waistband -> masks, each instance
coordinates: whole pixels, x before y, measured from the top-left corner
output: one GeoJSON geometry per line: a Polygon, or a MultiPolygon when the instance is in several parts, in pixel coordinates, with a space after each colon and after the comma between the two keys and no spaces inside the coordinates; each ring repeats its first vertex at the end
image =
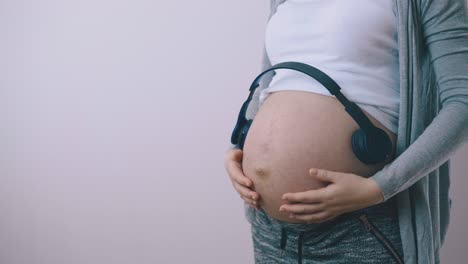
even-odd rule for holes
{"type": "Polygon", "coordinates": [[[397,208],[395,196],[384,202],[364,208],[342,214],[331,220],[319,223],[293,223],[284,221],[274,218],[270,216],[261,208],[255,212],[256,220],[268,225],[277,230],[282,230],[287,229],[295,231],[311,231],[323,229],[334,224],[339,221],[360,215],[364,213],[369,215],[378,214],[386,215],[396,213],[397,208]]]}

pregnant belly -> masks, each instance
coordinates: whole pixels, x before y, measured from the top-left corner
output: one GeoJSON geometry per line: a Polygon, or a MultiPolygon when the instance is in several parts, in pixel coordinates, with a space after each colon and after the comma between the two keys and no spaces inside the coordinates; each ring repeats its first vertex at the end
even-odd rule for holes
{"type": "Polygon", "coordinates": [[[391,158],[386,161],[377,164],[369,165],[362,163],[354,154],[351,147],[351,134],[360,127],[345,110],[343,105],[334,97],[309,92],[285,90],[271,93],[265,100],[257,113],[246,137],[243,152],[242,168],[246,176],[253,180],[254,185],[253,189],[260,194],[260,205],[264,211],[272,217],[284,221],[296,223],[302,221],[289,218],[287,213],[279,212],[279,207],[283,204],[282,195],[287,192],[299,192],[324,187],[325,183],[316,180],[307,172],[313,167],[336,171],[352,173],[365,177],[369,177],[379,170],[394,158],[396,135],[363,110],[374,125],[385,130],[390,136],[393,146],[391,158]]]}

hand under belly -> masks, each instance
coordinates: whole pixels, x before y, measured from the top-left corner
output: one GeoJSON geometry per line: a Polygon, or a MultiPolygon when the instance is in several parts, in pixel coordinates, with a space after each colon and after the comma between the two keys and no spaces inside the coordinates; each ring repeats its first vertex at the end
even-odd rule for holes
{"type": "Polygon", "coordinates": [[[360,127],[345,110],[343,105],[334,97],[309,92],[288,90],[275,92],[268,96],[258,111],[250,128],[244,144],[242,166],[245,175],[253,181],[254,185],[253,189],[260,194],[260,205],[267,214],[277,219],[289,222],[302,222],[298,220],[290,219],[287,213],[279,212],[279,207],[284,203],[281,198],[284,193],[291,192],[299,192],[324,187],[326,183],[315,180],[308,172],[312,167],[335,171],[352,173],[365,177],[369,177],[379,170],[394,158],[396,135],[386,128],[365,111],[364,112],[369,118],[373,124],[385,130],[390,136],[393,146],[391,157],[388,161],[377,164],[369,165],[362,163],[354,154],[351,147],[351,134],[360,127]]]}

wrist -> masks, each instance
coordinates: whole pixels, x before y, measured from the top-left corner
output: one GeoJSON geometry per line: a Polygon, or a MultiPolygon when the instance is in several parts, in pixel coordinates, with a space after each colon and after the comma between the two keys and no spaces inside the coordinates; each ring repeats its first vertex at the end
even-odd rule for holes
{"type": "Polygon", "coordinates": [[[366,178],[369,192],[371,205],[379,204],[380,203],[384,202],[384,195],[382,191],[376,181],[371,177],[370,178],[366,178]]]}

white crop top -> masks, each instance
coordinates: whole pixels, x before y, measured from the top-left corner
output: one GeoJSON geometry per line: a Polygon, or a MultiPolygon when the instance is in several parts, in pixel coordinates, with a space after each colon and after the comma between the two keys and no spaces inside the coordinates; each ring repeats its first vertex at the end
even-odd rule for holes
{"type": "MultiPolygon", "coordinates": [[[[394,133],[397,134],[399,110],[399,76],[396,15],[392,8],[392,0],[288,0],[279,5],[275,14],[270,19],[265,30],[265,49],[272,65],[286,61],[296,61],[311,65],[321,70],[331,77],[341,88],[343,95],[366,111],[394,133]]],[[[260,106],[264,101],[270,92],[283,90],[294,90],[307,91],[325,95],[333,96],[322,84],[304,73],[288,69],[277,69],[269,85],[260,92],[259,98],[260,106]]]]}

